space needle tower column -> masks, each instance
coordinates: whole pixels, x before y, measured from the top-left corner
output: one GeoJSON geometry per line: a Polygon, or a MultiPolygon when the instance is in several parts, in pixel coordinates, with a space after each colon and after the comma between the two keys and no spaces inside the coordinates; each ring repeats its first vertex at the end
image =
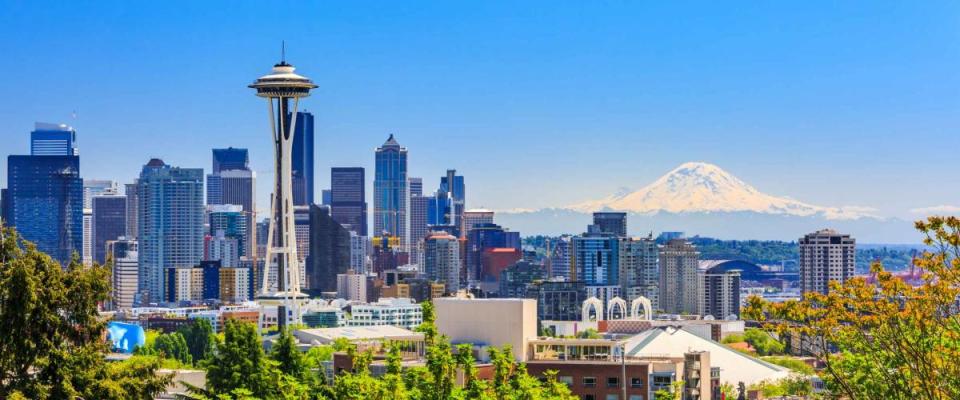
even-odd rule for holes
{"type": "Polygon", "coordinates": [[[274,189],[271,200],[271,208],[265,260],[258,298],[261,305],[274,305],[278,306],[277,321],[281,328],[293,323],[301,323],[300,303],[308,297],[300,291],[300,267],[297,254],[292,187],[291,157],[299,99],[310,95],[310,90],[317,87],[311,80],[294,72],[295,68],[283,60],[274,66],[270,74],[261,77],[248,86],[256,90],[256,95],[267,100],[275,159],[274,169],[275,173],[274,189]],[[275,280],[269,279],[275,270],[275,280]]]}

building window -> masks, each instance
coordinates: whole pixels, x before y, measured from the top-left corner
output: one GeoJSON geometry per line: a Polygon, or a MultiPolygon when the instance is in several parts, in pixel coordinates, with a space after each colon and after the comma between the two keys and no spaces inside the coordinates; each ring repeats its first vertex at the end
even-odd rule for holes
{"type": "Polygon", "coordinates": [[[572,386],[573,384],[573,377],[571,376],[559,376],[557,381],[564,383],[568,386],[572,386]]]}
{"type": "Polygon", "coordinates": [[[634,388],[642,388],[643,386],[643,382],[642,378],[638,378],[634,377],[635,378],[631,378],[631,387],[634,388]]]}
{"type": "Polygon", "coordinates": [[[583,383],[584,387],[591,388],[596,387],[596,378],[594,377],[584,377],[583,379],[583,383]]]}
{"type": "Polygon", "coordinates": [[[619,387],[619,379],[616,377],[608,377],[607,380],[607,387],[610,388],[615,388],[619,387]]]}
{"type": "Polygon", "coordinates": [[[584,395],[584,400],[595,400],[595,396],[591,394],[588,394],[584,395]]]}
{"type": "Polygon", "coordinates": [[[634,394],[629,396],[629,400],[644,400],[642,395],[638,395],[634,394]]]}
{"type": "Polygon", "coordinates": [[[619,395],[615,394],[607,394],[606,396],[606,400],[619,400],[619,395]]]}

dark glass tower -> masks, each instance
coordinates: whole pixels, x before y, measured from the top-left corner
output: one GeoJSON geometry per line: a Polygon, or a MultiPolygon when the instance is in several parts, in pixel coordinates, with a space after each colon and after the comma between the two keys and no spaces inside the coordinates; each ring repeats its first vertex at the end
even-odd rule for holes
{"type": "Polygon", "coordinates": [[[332,216],[335,221],[362,236],[367,236],[367,207],[365,191],[365,170],[361,167],[333,167],[331,171],[331,200],[332,216]]]}
{"type": "Polygon", "coordinates": [[[292,149],[292,173],[293,199],[294,205],[307,205],[314,204],[314,116],[310,113],[305,111],[297,113],[292,149]]]}
{"type": "Polygon", "coordinates": [[[68,264],[74,252],[82,257],[83,229],[83,183],[79,173],[79,155],[55,155],[40,156],[10,155],[8,159],[8,169],[6,201],[7,223],[18,230],[23,239],[33,242],[40,251],[48,254],[63,265],[68,264]]]}
{"type": "Polygon", "coordinates": [[[126,196],[110,195],[103,195],[92,197],[92,230],[93,238],[92,242],[93,252],[93,260],[100,264],[104,264],[106,260],[106,245],[107,241],[113,241],[124,235],[126,230],[127,204],[126,196]]]}
{"type": "Polygon", "coordinates": [[[330,217],[330,208],[325,206],[311,205],[309,210],[310,222],[310,237],[309,241],[310,251],[306,261],[305,272],[305,279],[309,292],[313,294],[336,291],[337,287],[337,274],[345,273],[350,267],[350,232],[330,217]]]}
{"type": "Polygon", "coordinates": [[[212,173],[216,174],[216,173],[228,170],[249,170],[249,161],[248,150],[243,148],[231,148],[217,149],[212,149],[212,173]]]}
{"type": "Polygon", "coordinates": [[[374,200],[374,236],[378,236],[384,233],[398,238],[401,251],[406,251],[408,243],[407,232],[408,191],[407,186],[407,150],[399,145],[391,134],[386,142],[376,150],[375,161],[374,200]]]}

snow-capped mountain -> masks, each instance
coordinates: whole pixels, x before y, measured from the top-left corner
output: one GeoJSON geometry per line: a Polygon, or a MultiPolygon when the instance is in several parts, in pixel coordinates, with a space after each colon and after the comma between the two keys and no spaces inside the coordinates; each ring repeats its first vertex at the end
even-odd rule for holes
{"type": "Polygon", "coordinates": [[[873,210],[865,207],[829,207],[813,205],[788,198],[765,194],[715,165],[702,162],[689,162],[681,165],[647,186],[635,191],[622,191],[604,199],[577,204],[565,208],[576,211],[585,212],[604,210],[625,211],[640,214],[652,214],[661,212],[676,213],[715,213],[748,212],[806,217],[811,216],[819,216],[831,220],[846,220],[866,217],[879,218],[869,213],[873,210]]]}

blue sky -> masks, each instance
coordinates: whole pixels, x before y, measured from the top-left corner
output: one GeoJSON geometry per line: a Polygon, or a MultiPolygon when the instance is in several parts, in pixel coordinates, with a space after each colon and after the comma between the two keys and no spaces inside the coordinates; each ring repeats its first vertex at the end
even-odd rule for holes
{"type": "Polygon", "coordinates": [[[248,147],[260,176],[259,205],[265,206],[271,178],[266,108],[246,86],[278,60],[281,39],[287,42],[287,59],[320,86],[302,105],[317,115],[317,187],[327,187],[330,166],[365,166],[372,176],[373,150],[392,132],[410,151],[411,175],[424,177],[426,190],[434,190],[445,168],[457,168],[467,176],[469,206],[501,209],[558,206],[606,196],[622,187],[639,188],[687,160],[713,162],[766,192],[827,206],[854,205],[876,207],[882,215],[911,217],[910,208],[960,204],[955,155],[960,138],[960,2],[760,2],[756,4],[708,2],[309,2],[99,2],[5,2],[0,9],[0,71],[4,90],[0,102],[0,155],[27,153],[33,121],[67,122],[78,128],[83,176],[131,181],[150,157],[160,157],[173,165],[210,169],[210,147],[248,147]]]}

